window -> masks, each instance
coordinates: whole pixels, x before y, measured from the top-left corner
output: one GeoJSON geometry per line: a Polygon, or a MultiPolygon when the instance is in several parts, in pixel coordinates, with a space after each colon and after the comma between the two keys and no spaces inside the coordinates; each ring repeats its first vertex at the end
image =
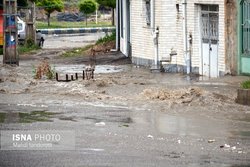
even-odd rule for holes
{"type": "Polygon", "coordinates": [[[149,27],[151,23],[151,5],[150,0],[146,0],[146,22],[149,27]]]}

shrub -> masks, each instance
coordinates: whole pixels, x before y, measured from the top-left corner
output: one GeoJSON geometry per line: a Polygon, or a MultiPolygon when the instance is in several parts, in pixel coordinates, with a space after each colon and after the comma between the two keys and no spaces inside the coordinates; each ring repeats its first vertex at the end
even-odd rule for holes
{"type": "Polygon", "coordinates": [[[46,77],[46,79],[54,79],[55,77],[55,70],[53,70],[48,62],[49,61],[43,60],[45,61],[42,61],[34,71],[33,71],[35,75],[34,78],[37,79],[43,79],[41,78],[46,77]]]}
{"type": "Polygon", "coordinates": [[[250,80],[248,80],[241,83],[241,88],[246,89],[250,89],[250,80]]]}

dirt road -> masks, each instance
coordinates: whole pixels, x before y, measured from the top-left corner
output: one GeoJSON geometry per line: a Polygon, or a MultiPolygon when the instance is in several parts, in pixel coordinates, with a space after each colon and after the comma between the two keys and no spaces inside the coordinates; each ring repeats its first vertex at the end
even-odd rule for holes
{"type": "MultiPolygon", "coordinates": [[[[205,80],[195,77],[188,77],[182,74],[152,73],[147,69],[142,67],[136,67],[130,63],[129,59],[125,58],[119,53],[112,53],[97,57],[94,80],[83,80],[81,74],[89,63],[89,57],[80,57],[64,58],[59,56],[66,49],[51,46],[31,55],[21,55],[19,68],[1,65],[0,72],[0,130],[71,130],[75,132],[75,147],[73,151],[0,151],[0,166],[116,166],[214,166],[238,166],[250,166],[250,121],[250,107],[239,105],[234,102],[236,95],[236,90],[240,82],[248,77],[233,77],[229,76],[219,79],[205,80]],[[58,73],[61,79],[65,79],[65,75],[79,73],[79,79],[71,82],[58,82],[54,80],[48,80],[44,78],[40,80],[33,79],[34,73],[32,72],[43,59],[50,62],[51,66],[58,73]]],[[[80,45],[84,45],[90,42],[84,42],[80,45]]]]}

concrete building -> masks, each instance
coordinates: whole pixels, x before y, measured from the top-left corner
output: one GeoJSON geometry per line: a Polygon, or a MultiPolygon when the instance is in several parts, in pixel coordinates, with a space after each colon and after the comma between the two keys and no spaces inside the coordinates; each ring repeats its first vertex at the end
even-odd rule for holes
{"type": "Polygon", "coordinates": [[[117,47],[127,56],[131,56],[133,64],[150,66],[157,69],[161,64],[166,72],[175,72],[194,73],[209,77],[218,77],[227,74],[237,75],[238,74],[250,74],[250,0],[156,0],[117,0],[117,47]]]}

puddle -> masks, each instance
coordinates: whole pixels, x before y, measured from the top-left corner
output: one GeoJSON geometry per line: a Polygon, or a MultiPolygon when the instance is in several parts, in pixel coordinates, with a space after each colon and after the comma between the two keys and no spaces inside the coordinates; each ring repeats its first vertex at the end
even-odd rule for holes
{"type": "MultiPolygon", "coordinates": [[[[87,66],[83,65],[56,65],[55,67],[55,71],[59,73],[60,74],[67,74],[82,73],[82,72],[85,68],[87,66]]],[[[123,69],[122,68],[118,66],[104,65],[97,65],[95,68],[95,74],[101,74],[114,73],[123,71],[123,69]]]]}
{"type": "Polygon", "coordinates": [[[183,116],[177,115],[169,115],[165,113],[155,112],[156,113],[150,112],[147,114],[142,114],[136,115],[132,118],[136,126],[145,127],[152,127],[154,130],[164,134],[176,135],[185,136],[210,137],[221,135],[221,136],[230,137],[234,136],[246,138],[250,138],[250,132],[248,129],[249,125],[247,125],[243,122],[239,122],[237,125],[237,129],[239,129],[239,131],[232,132],[233,127],[235,129],[234,125],[231,124],[231,122],[216,120],[218,119],[209,119],[205,117],[194,115],[187,115],[183,116]]]}
{"type": "Polygon", "coordinates": [[[231,133],[235,136],[249,137],[250,137],[250,131],[231,131],[231,133]]]}

